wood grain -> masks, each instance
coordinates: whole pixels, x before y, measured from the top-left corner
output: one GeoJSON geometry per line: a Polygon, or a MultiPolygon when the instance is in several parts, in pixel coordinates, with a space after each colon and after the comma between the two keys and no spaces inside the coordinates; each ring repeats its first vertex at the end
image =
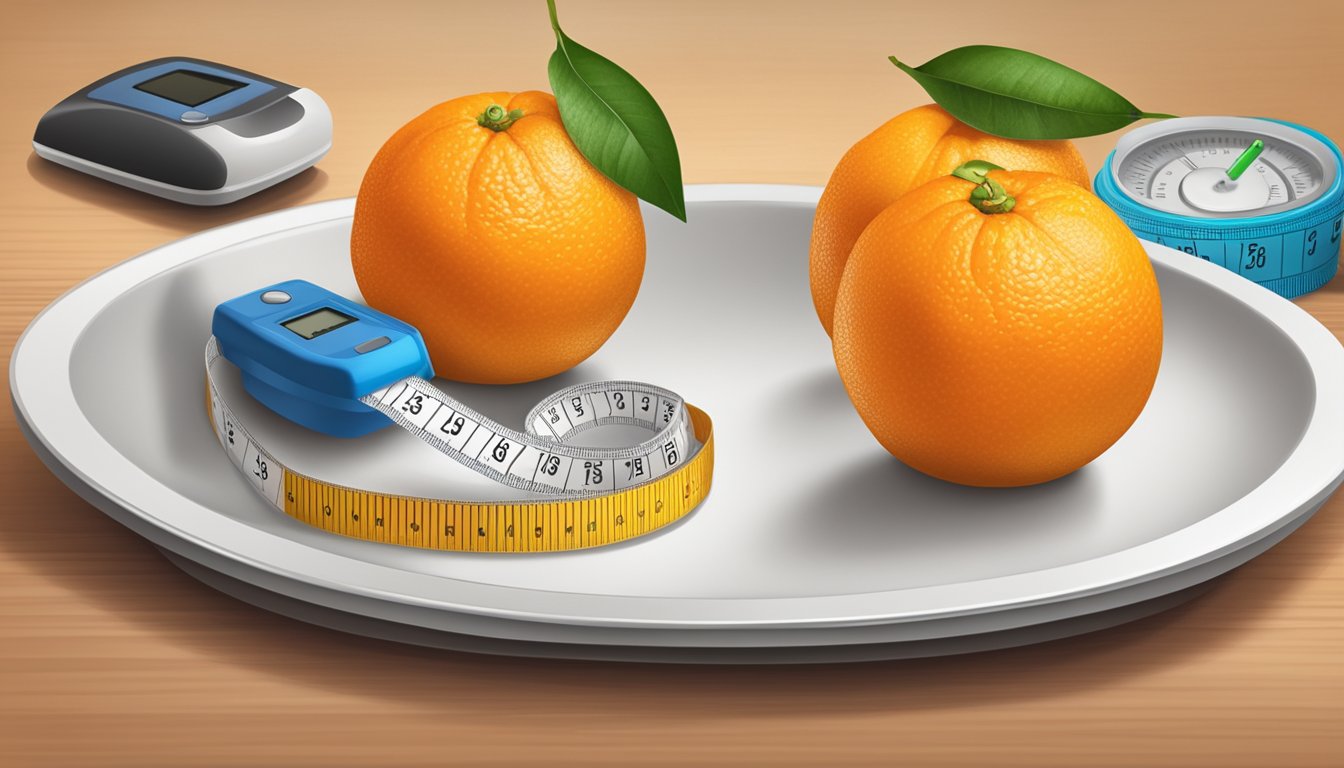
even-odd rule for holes
{"type": "MultiPolygon", "coordinates": [[[[926,661],[787,668],[692,668],[537,661],[428,651],[341,635],[250,607],[185,578],[143,541],[75,497],[39,464],[7,413],[0,425],[0,586],[0,765],[371,765],[465,763],[590,765],[771,764],[1319,766],[1344,764],[1344,559],[1344,499],[1336,497],[1300,531],[1183,608],[1112,630],[1029,648],[926,661]]],[[[545,88],[545,62],[552,46],[541,2],[13,2],[0,5],[0,292],[0,342],[5,360],[26,323],[61,291],[133,254],[196,230],[296,204],[354,194],[368,159],[397,126],[438,100],[482,90],[545,88]],[[43,111],[75,88],[134,61],[180,53],[230,62],[316,89],[335,111],[337,145],[318,170],[220,211],[193,210],[130,193],[41,162],[30,153],[31,130],[43,111]]],[[[921,61],[959,44],[996,43],[1033,49],[1081,68],[1151,110],[1195,114],[1265,114],[1299,121],[1344,140],[1344,103],[1337,96],[1338,45],[1344,14],[1339,3],[1239,1],[1003,4],[804,2],[563,3],[562,17],[573,36],[633,70],[660,99],[678,135],[688,181],[822,182],[844,149],[889,116],[928,99],[884,57],[921,61]]],[[[1344,333],[1344,278],[1299,302],[1339,336],[1344,333]]],[[[1094,171],[1116,137],[1080,142],[1094,171]]]]}

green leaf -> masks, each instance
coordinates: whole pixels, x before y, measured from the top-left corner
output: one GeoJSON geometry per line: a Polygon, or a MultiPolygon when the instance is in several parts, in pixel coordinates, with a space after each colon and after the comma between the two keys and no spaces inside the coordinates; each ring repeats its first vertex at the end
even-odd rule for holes
{"type": "Polygon", "coordinates": [[[634,77],[614,63],[571,39],[558,26],[551,0],[552,24],[557,36],[557,48],[549,60],[548,74],[566,131],[585,158],[613,181],[642,199],[685,221],[686,211],[679,156],[672,131],[661,109],[652,96],[634,77]]]}
{"type": "Polygon", "coordinates": [[[891,56],[890,60],[919,83],[937,103],[958,119],[983,132],[1014,139],[1068,139],[1111,132],[1142,118],[1167,118],[1173,115],[1145,113],[1112,89],[1073,69],[1033,53],[1005,47],[979,45],[958,48],[941,55],[918,67],[910,67],[891,56]]]}

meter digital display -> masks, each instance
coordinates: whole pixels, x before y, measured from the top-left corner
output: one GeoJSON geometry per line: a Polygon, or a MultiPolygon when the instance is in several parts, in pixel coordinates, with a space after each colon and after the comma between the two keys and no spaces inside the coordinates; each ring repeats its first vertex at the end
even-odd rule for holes
{"type": "Polygon", "coordinates": [[[179,69],[135,85],[135,89],[158,96],[189,107],[194,107],[246,86],[246,83],[209,74],[179,69]]]}
{"type": "Polygon", "coordinates": [[[311,339],[356,321],[356,318],[337,311],[328,307],[324,307],[281,323],[281,325],[304,339],[311,339]]]}

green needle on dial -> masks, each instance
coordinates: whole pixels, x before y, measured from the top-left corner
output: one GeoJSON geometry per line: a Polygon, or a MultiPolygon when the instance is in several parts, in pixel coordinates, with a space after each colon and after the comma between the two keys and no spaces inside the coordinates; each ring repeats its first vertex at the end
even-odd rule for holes
{"type": "Polygon", "coordinates": [[[1262,140],[1256,139],[1251,144],[1234,162],[1226,171],[1228,178],[1235,182],[1245,172],[1262,152],[1264,148],[1264,144],[1262,140]]]}

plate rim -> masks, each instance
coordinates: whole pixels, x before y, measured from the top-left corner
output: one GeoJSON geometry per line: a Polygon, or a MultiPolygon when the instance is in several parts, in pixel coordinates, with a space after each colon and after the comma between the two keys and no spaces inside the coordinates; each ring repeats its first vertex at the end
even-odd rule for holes
{"type": "MultiPolygon", "coordinates": [[[[15,415],[65,470],[117,506],[172,538],[274,575],[351,594],[454,612],[533,622],[633,628],[745,629],[774,627],[857,626],[979,614],[1078,599],[1161,578],[1226,555],[1311,511],[1344,481],[1344,398],[1321,396],[1344,391],[1344,349],[1332,333],[1300,307],[1226,269],[1147,241],[1144,245],[1153,260],[1211,286],[1268,321],[1304,357],[1316,388],[1311,415],[1298,443],[1269,478],[1230,505],[1189,526],[1126,549],[1089,559],[1039,570],[963,582],[860,593],[772,597],[656,597],[539,591],[406,571],[317,548],[230,518],[173,491],[123,456],[90,423],[75,403],[69,375],[71,354],[88,322],[124,291],[212,251],[353,215],[354,198],[341,198],[276,211],[185,236],[107,268],[66,291],[32,320],[15,344],[10,361],[10,393],[15,415]]],[[[812,206],[820,199],[820,187],[776,184],[688,184],[687,203],[756,203],[812,206]]]]}

